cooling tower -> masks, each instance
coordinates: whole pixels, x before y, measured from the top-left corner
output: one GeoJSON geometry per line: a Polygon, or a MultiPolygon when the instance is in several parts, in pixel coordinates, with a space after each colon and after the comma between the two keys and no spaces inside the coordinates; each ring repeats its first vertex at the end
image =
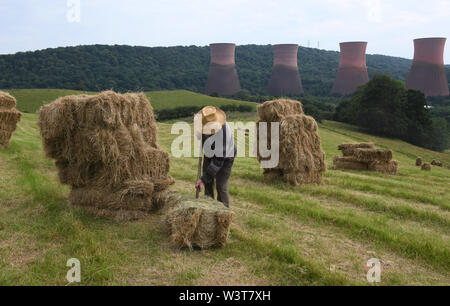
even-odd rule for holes
{"type": "Polygon", "coordinates": [[[357,87],[366,83],[369,81],[368,73],[366,63],[366,52],[367,42],[346,42],[340,44],[341,55],[340,62],[334,85],[332,91],[334,93],[345,95],[353,94],[357,87]]]}
{"type": "Polygon", "coordinates": [[[230,96],[240,91],[240,84],[235,62],[235,44],[222,43],[220,44],[210,44],[211,54],[211,64],[210,64],[208,80],[206,86],[206,93],[209,94],[216,92],[221,95],[226,96],[230,96]]]}
{"type": "Polygon", "coordinates": [[[413,63],[406,83],[407,89],[416,89],[422,91],[427,96],[449,96],[449,89],[444,64],[444,51],[446,40],[446,38],[424,38],[414,40],[415,51],[413,63]]]}
{"type": "Polygon", "coordinates": [[[274,45],[274,64],[269,85],[269,91],[271,95],[286,95],[295,94],[299,95],[304,93],[298,67],[298,45],[294,44],[282,44],[280,45],[274,45]]]}

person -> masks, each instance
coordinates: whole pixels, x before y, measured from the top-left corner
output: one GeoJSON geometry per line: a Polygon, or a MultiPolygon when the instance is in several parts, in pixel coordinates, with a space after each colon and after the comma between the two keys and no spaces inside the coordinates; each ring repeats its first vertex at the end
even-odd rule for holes
{"type": "Polygon", "coordinates": [[[207,106],[200,111],[196,116],[195,123],[197,137],[202,140],[202,154],[204,153],[203,169],[201,178],[197,182],[195,187],[200,191],[205,190],[205,195],[215,199],[214,190],[214,184],[217,192],[217,200],[223,203],[226,207],[230,207],[230,198],[228,185],[237,151],[235,144],[232,130],[226,121],[226,115],[223,111],[216,107],[211,106],[207,106]]]}

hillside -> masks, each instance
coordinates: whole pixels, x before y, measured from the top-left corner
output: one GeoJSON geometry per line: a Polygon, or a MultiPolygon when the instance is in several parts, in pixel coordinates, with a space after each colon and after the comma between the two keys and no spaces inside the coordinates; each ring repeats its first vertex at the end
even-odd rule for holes
{"type": "MultiPolygon", "coordinates": [[[[183,106],[199,106],[214,105],[218,107],[231,104],[242,105],[248,105],[256,109],[256,103],[239,101],[230,99],[212,97],[205,95],[183,90],[176,90],[174,91],[158,91],[146,92],[147,97],[150,99],[153,107],[156,111],[163,109],[172,108],[183,106]]],[[[21,111],[27,113],[36,113],[42,105],[52,102],[59,97],[81,94],[95,94],[95,92],[85,92],[72,90],[46,89],[21,89],[17,90],[6,90],[17,99],[17,108],[21,111]]]]}
{"type": "MultiPolygon", "coordinates": [[[[400,161],[399,176],[390,176],[368,172],[341,171],[329,170],[325,177],[326,185],[295,187],[262,181],[262,172],[255,158],[238,158],[236,162],[230,184],[232,207],[236,214],[229,243],[224,248],[201,251],[180,250],[172,248],[162,227],[160,213],[141,221],[119,224],[102,219],[95,219],[68,205],[69,188],[59,184],[54,163],[44,157],[35,114],[25,114],[8,150],[0,150],[0,285],[66,285],[67,260],[74,257],[80,259],[82,266],[82,285],[366,285],[366,263],[371,258],[379,258],[382,263],[382,285],[448,285],[450,281],[450,169],[433,167],[431,172],[420,171],[414,164],[417,155],[429,160],[436,158],[450,165],[450,155],[425,150],[400,141],[365,135],[353,126],[327,121],[320,125],[320,131],[329,169],[334,155],[340,154],[336,147],[342,142],[363,141],[374,141],[377,147],[394,149],[394,157],[400,161]]],[[[197,158],[171,158],[171,174],[177,181],[174,189],[186,195],[192,195],[196,172],[197,158]]],[[[171,141],[177,136],[170,133],[171,125],[167,123],[158,123],[161,147],[170,151],[171,141]]]]}
{"type": "MultiPolygon", "coordinates": [[[[209,47],[142,47],[120,46],[92,45],[51,49],[0,56],[0,88],[7,89],[39,88],[80,89],[91,91],[111,89],[118,91],[149,91],[182,89],[203,93],[207,77],[209,62],[209,47]]],[[[299,66],[306,94],[314,96],[325,96],[329,94],[333,84],[339,61],[339,52],[300,47],[299,54],[299,66]]],[[[272,66],[273,56],[272,45],[243,45],[236,48],[236,60],[242,88],[248,90],[253,94],[266,94],[272,66]]],[[[405,80],[411,65],[411,60],[379,55],[367,55],[367,63],[370,75],[387,74],[397,79],[405,80]]],[[[447,71],[450,81],[450,67],[447,71]]]]}

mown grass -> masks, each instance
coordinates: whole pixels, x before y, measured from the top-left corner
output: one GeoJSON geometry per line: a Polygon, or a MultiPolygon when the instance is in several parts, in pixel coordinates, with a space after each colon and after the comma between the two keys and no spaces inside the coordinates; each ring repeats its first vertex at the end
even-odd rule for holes
{"type": "MultiPolygon", "coordinates": [[[[58,183],[55,166],[42,152],[35,114],[25,114],[9,148],[0,152],[0,285],[66,285],[66,261],[73,257],[80,259],[82,266],[82,284],[87,285],[324,285],[366,285],[366,263],[371,257],[379,258],[382,263],[382,285],[449,285],[450,279],[449,210],[450,170],[436,167],[429,173],[421,171],[414,164],[416,155],[449,163],[449,156],[415,147],[399,141],[366,135],[353,127],[330,122],[320,125],[320,132],[329,168],[339,143],[351,141],[373,141],[380,147],[391,147],[400,163],[400,175],[390,176],[368,172],[342,171],[329,170],[325,177],[326,185],[293,187],[280,183],[265,182],[262,178],[262,171],[254,158],[241,158],[236,161],[230,185],[233,209],[236,213],[229,242],[224,248],[201,251],[178,250],[171,247],[161,222],[162,216],[159,212],[141,221],[121,224],[102,219],[96,219],[70,206],[67,200],[69,188],[58,183]]],[[[177,180],[174,190],[186,195],[192,194],[197,162],[195,158],[172,158],[172,174],[177,180]]],[[[175,136],[170,134],[171,124],[159,123],[159,133],[161,146],[168,151],[175,136]]]]}
{"type": "MultiPolygon", "coordinates": [[[[239,101],[230,99],[212,97],[184,90],[176,90],[174,91],[154,91],[145,93],[150,100],[154,109],[157,110],[168,108],[173,108],[183,106],[205,106],[210,105],[221,106],[230,104],[247,105],[251,105],[256,111],[256,103],[239,101]]],[[[60,97],[71,95],[84,94],[96,94],[93,92],[87,92],[71,90],[51,89],[20,89],[16,90],[5,90],[16,98],[17,102],[17,108],[21,111],[27,113],[36,113],[42,105],[50,103],[60,97]]]]}

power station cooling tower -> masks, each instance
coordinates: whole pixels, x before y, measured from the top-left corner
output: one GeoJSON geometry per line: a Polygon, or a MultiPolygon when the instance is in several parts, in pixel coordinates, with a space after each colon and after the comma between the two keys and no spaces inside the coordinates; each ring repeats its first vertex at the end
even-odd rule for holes
{"type": "Polygon", "coordinates": [[[206,86],[206,93],[210,94],[215,92],[224,96],[230,96],[240,91],[240,83],[235,63],[235,51],[236,45],[234,44],[223,43],[219,44],[210,44],[211,54],[211,64],[210,64],[208,80],[206,86]]]}
{"type": "Polygon", "coordinates": [[[413,63],[406,83],[407,89],[416,89],[422,91],[427,96],[449,96],[449,89],[444,64],[444,51],[446,40],[446,38],[424,38],[414,40],[415,51],[413,63]]]}
{"type": "Polygon", "coordinates": [[[341,55],[339,67],[336,77],[332,92],[343,95],[353,94],[357,87],[368,82],[369,78],[366,63],[366,54],[367,42],[345,42],[340,44],[341,55]]]}
{"type": "Polygon", "coordinates": [[[298,67],[298,45],[294,44],[282,44],[280,45],[274,45],[274,64],[269,85],[269,91],[271,95],[292,95],[296,94],[299,95],[304,93],[298,67]]]}

